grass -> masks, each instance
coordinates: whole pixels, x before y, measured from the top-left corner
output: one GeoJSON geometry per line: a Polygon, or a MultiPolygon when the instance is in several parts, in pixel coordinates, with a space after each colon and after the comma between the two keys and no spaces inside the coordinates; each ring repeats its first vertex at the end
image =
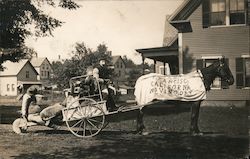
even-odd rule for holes
{"type": "Polygon", "coordinates": [[[93,158],[97,159],[106,158],[116,159],[135,158],[141,159],[150,158],[156,158],[163,159],[167,158],[180,159],[189,158],[196,159],[203,158],[228,159],[243,158],[248,155],[248,147],[249,143],[248,134],[248,107],[201,107],[199,124],[201,129],[204,133],[204,136],[198,137],[193,137],[188,134],[190,119],[189,109],[163,108],[161,109],[152,107],[148,109],[144,117],[146,128],[150,133],[147,137],[134,134],[136,123],[135,118],[130,118],[126,120],[121,116],[125,114],[116,114],[114,118],[119,119],[123,118],[125,120],[118,120],[109,124],[106,128],[93,138],[87,139],[78,138],[69,132],[66,127],[58,131],[55,131],[45,127],[39,126],[29,128],[27,134],[21,136],[13,133],[10,124],[0,124],[0,157],[7,158],[26,159],[37,158],[39,159],[44,158],[48,159],[61,158],[93,158]]]}

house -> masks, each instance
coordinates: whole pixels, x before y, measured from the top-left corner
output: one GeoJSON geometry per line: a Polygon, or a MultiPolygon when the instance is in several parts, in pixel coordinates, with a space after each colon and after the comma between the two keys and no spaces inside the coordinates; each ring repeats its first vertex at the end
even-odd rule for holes
{"type": "Polygon", "coordinates": [[[123,85],[119,85],[118,91],[123,95],[128,94],[133,94],[134,92],[134,87],[132,87],[122,84],[123,85]]]}
{"type": "Polygon", "coordinates": [[[187,73],[207,66],[213,62],[220,59],[224,56],[228,62],[228,64],[235,78],[235,84],[224,90],[223,84],[219,78],[213,83],[212,90],[207,93],[207,101],[216,101],[217,104],[220,101],[229,101],[232,103],[239,103],[243,104],[250,100],[250,37],[249,39],[250,32],[249,21],[250,15],[250,0],[185,0],[181,5],[168,19],[169,24],[175,27],[178,32],[176,37],[174,36],[166,41],[167,44],[162,47],[147,48],[136,50],[142,55],[142,59],[149,58],[154,60],[155,65],[160,61],[164,66],[168,63],[172,74],[187,73]]]}
{"type": "Polygon", "coordinates": [[[46,57],[41,58],[33,57],[30,61],[31,63],[34,67],[38,73],[37,79],[43,81],[49,80],[51,78],[52,72],[53,72],[52,67],[49,61],[46,57]]]}
{"type": "Polygon", "coordinates": [[[21,93],[22,93],[30,86],[34,84],[38,85],[42,85],[41,84],[37,79],[37,77],[38,73],[29,61],[30,60],[21,60],[18,62],[13,62],[7,61],[2,64],[2,65],[5,69],[2,71],[0,71],[0,96],[16,96],[21,93]]]}
{"type": "Polygon", "coordinates": [[[117,81],[122,82],[120,81],[125,81],[126,69],[125,63],[121,57],[122,56],[112,56],[112,57],[111,61],[113,66],[114,66],[114,72],[117,77],[117,79],[116,77],[117,81]]]}

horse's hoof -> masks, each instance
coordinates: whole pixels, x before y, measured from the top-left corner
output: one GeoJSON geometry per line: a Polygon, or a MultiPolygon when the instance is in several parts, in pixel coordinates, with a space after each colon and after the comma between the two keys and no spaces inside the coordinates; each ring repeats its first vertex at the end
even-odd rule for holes
{"type": "Polygon", "coordinates": [[[145,136],[150,134],[149,133],[149,132],[141,130],[142,131],[137,131],[136,135],[137,134],[145,136]]]}
{"type": "Polygon", "coordinates": [[[149,135],[149,132],[143,132],[140,134],[144,136],[149,135]]]}
{"type": "Polygon", "coordinates": [[[191,135],[194,136],[203,136],[203,133],[201,132],[191,132],[191,135]]]}

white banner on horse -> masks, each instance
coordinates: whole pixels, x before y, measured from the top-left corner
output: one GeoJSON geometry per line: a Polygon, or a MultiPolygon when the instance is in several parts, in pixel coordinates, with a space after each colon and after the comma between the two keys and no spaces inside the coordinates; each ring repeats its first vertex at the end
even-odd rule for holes
{"type": "Polygon", "coordinates": [[[168,76],[160,74],[152,73],[145,75],[141,76],[137,81],[135,86],[135,90],[134,94],[136,98],[136,100],[139,105],[146,104],[154,100],[170,100],[191,101],[195,101],[202,100],[206,99],[206,92],[204,84],[201,77],[201,74],[196,71],[188,74],[172,75],[168,75],[168,76]]]}

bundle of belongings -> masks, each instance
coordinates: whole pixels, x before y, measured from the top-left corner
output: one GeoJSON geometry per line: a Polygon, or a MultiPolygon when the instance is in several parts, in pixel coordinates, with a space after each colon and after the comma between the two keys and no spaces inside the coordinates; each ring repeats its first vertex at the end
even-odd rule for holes
{"type": "Polygon", "coordinates": [[[146,75],[141,76],[136,82],[134,95],[135,95],[137,103],[140,105],[146,104],[153,101],[154,100],[168,100],[191,101],[195,101],[202,100],[206,99],[206,92],[204,84],[202,80],[202,75],[199,71],[195,71],[187,74],[173,75],[164,75],[155,73],[151,73],[146,75]]]}

